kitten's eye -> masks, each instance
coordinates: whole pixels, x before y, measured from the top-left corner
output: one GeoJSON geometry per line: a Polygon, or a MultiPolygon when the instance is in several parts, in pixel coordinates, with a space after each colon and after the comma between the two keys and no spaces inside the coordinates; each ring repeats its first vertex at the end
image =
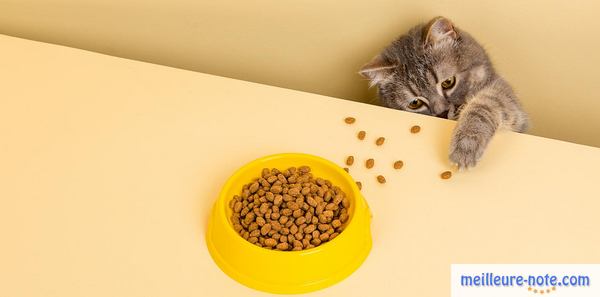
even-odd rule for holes
{"type": "Polygon", "coordinates": [[[455,78],[456,77],[452,76],[441,83],[442,88],[445,90],[452,88],[455,84],[455,78]]]}
{"type": "Polygon", "coordinates": [[[424,104],[424,102],[422,100],[418,99],[414,99],[409,103],[408,107],[411,109],[417,109],[423,106],[424,104]]]}

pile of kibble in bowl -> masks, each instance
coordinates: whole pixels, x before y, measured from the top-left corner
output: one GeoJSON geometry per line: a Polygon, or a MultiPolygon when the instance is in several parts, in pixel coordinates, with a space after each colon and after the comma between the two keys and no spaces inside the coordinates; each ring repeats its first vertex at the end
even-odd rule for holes
{"type": "Polygon", "coordinates": [[[315,247],[333,239],[341,233],[349,217],[350,201],[342,190],[327,180],[313,176],[308,166],[290,167],[282,172],[277,169],[263,169],[261,176],[250,183],[243,186],[241,195],[235,195],[228,205],[233,211],[231,218],[234,230],[240,234],[245,240],[260,247],[285,251],[298,251],[315,247]]]}

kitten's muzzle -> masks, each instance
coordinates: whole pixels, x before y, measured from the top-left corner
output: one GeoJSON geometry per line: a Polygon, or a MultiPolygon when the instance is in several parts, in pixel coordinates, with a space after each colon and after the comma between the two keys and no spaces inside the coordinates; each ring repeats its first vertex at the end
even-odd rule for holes
{"type": "Polygon", "coordinates": [[[445,111],[441,113],[436,115],[436,117],[444,118],[447,119],[448,117],[448,110],[445,111]]]}

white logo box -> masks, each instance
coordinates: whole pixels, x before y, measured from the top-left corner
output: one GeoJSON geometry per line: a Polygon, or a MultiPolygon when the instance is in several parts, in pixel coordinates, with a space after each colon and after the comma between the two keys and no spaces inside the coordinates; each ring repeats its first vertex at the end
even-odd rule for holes
{"type": "Polygon", "coordinates": [[[600,297],[600,264],[451,264],[451,297],[534,297],[538,296],[557,297],[600,297]]]}

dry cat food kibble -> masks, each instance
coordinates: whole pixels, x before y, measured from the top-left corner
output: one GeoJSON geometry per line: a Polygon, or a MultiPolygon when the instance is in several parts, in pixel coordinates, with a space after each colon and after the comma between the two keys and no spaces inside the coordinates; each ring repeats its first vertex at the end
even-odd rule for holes
{"type": "Polygon", "coordinates": [[[386,183],[386,180],[384,176],[380,175],[377,176],[377,181],[382,184],[386,183]]]}
{"type": "Polygon", "coordinates": [[[394,169],[401,169],[403,166],[403,161],[399,161],[401,160],[397,161],[393,164],[394,169]]]}
{"type": "Polygon", "coordinates": [[[359,131],[357,135],[358,139],[360,140],[364,140],[364,139],[366,136],[366,132],[364,131],[359,131]]]}
{"type": "Polygon", "coordinates": [[[302,166],[297,168],[293,167],[283,170],[264,168],[260,177],[242,187],[241,195],[235,195],[228,205],[233,211],[231,218],[234,230],[247,241],[260,247],[285,251],[297,251],[315,247],[333,239],[342,232],[349,217],[350,200],[343,191],[328,180],[313,177],[309,166],[302,166]]]}
{"type": "Polygon", "coordinates": [[[421,126],[416,125],[412,127],[411,126],[410,132],[414,134],[415,133],[419,133],[421,128],[419,127],[421,126]]]}
{"type": "Polygon", "coordinates": [[[346,160],[346,165],[350,166],[352,165],[354,161],[354,157],[352,156],[348,156],[346,160]]]}
{"type": "Polygon", "coordinates": [[[441,176],[442,179],[447,179],[451,178],[452,174],[450,171],[446,171],[442,173],[441,176]]]}
{"type": "Polygon", "coordinates": [[[380,137],[376,139],[376,145],[379,146],[383,145],[385,141],[385,138],[384,137],[380,137]]]}
{"type": "Polygon", "coordinates": [[[351,117],[347,117],[344,119],[345,123],[349,124],[353,124],[356,120],[355,118],[351,117]]]}
{"type": "Polygon", "coordinates": [[[374,159],[371,158],[371,159],[366,160],[366,165],[365,163],[366,168],[370,169],[370,168],[374,167],[374,159]]]}

